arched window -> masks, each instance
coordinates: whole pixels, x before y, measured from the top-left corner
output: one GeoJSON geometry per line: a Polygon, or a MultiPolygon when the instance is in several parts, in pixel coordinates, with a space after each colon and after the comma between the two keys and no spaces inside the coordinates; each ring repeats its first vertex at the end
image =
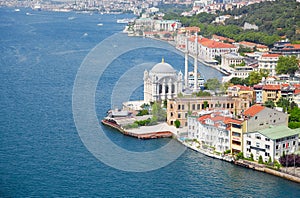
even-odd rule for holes
{"type": "Polygon", "coordinates": [[[166,84],[165,89],[165,93],[169,93],[169,88],[166,84]]]}
{"type": "Polygon", "coordinates": [[[159,94],[163,93],[162,92],[162,86],[163,85],[159,84],[159,94]]]}

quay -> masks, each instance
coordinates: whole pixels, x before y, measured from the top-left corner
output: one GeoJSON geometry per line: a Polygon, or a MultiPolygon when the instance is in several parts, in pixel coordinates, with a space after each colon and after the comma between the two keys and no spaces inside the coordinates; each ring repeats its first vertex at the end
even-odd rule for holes
{"type": "Polygon", "coordinates": [[[267,166],[263,164],[259,164],[255,162],[251,162],[246,160],[237,160],[233,163],[236,165],[251,169],[262,172],[266,173],[283,178],[294,182],[300,183],[300,177],[295,175],[290,174],[283,172],[282,168],[278,170],[276,170],[266,167],[267,166]]]}
{"type": "Polygon", "coordinates": [[[102,124],[113,128],[117,130],[123,134],[129,136],[140,139],[144,139],[144,140],[148,139],[167,138],[173,137],[173,133],[164,127],[164,124],[161,124],[153,126],[147,126],[147,131],[145,126],[138,129],[134,129],[128,130],[123,129],[120,125],[118,125],[116,121],[112,120],[107,120],[105,119],[101,121],[102,124]]]}

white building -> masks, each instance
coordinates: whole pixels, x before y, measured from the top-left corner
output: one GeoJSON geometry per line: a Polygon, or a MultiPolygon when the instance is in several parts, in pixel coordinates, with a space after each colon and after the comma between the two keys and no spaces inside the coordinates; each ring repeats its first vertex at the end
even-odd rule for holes
{"type": "Polygon", "coordinates": [[[169,64],[164,62],[164,58],[161,63],[156,64],[148,73],[147,69],[144,73],[144,99],[145,103],[153,102],[156,101],[160,101],[168,99],[171,99],[177,96],[177,94],[182,92],[183,86],[183,75],[181,71],[177,74],[175,69],[169,64]]]}
{"type": "Polygon", "coordinates": [[[188,118],[188,138],[191,139],[197,139],[202,145],[212,147],[214,148],[216,152],[221,152],[219,153],[225,152],[225,151],[230,149],[230,123],[235,121],[232,118],[218,115],[214,113],[204,115],[200,117],[190,116],[188,118]]]}
{"type": "Polygon", "coordinates": [[[229,53],[225,54],[222,54],[221,65],[222,67],[226,67],[240,65],[243,61],[244,58],[238,54],[236,53],[229,53]]]}
{"type": "Polygon", "coordinates": [[[293,100],[298,106],[300,109],[300,90],[299,89],[294,91],[293,100]]]}
{"type": "Polygon", "coordinates": [[[258,59],[258,69],[261,70],[266,70],[268,71],[270,76],[274,76],[276,75],[276,71],[275,71],[279,57],[281,55],[277,54],[264,54],[259,58],[258,59]]]}
{"type": "Polygon", "coordinates": [[[278,160],[284,153],[289,154],[293,153],[298,150],[298,146],[300,129],[295,129],[293,130],[283,125],[279,125],[281,126],[276,126],[244,134],[243,150],[245,157],[250,158],[252,152],[254,160],[258,161],[260,155],[261,157],[262,155],[263,161],[268,161],[270,156],[272,160],[278,160]]]}

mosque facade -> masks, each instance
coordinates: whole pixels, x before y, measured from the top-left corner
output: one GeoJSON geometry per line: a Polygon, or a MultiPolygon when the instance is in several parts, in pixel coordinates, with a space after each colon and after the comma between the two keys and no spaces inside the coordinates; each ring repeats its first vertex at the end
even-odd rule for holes
{"type": "Polygon", "coordinates": [[[163,61],[165,60],[163,59],[162,58],[162,62],[155,65],[149,72],[145,69],[144,76],[144,102],[147,103],[158,101],[161,101],[174,98],[178,96],[177,95],[183,91],[183,75],[181,71],[177,74],[176,70],[169,64],[163,61]]]}

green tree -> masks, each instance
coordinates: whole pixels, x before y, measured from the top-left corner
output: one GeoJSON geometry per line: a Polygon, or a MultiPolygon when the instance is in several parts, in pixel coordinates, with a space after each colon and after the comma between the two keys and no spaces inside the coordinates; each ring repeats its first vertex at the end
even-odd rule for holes
{"type": "Polygon", "coordinates": [[[254,71],[249,73],[249,85],[252,86],[259,83],[259,81],[260,83],[263,77],[267,77],[268,76],[268,72],[265,70],[262,70],[258,71],[254,71]]]}
{"type": "Polygon", "coordinates": [[[198,97],[212,96],[211,95],[209,92],[207,92],[200,90],[199,92],[193,93],[191,94],[198,97]]]}
{"type": "Polygon", "coordinates": [[[295,107],[289,112],[290,114],[289,121],[300,122],[300,108],[296,107],[295,107]]]}
{"type": "Polygon", "coordinates": [[[251,152],[250,159],[252,161],[254,161],[254,157],[252,153],[251,152]]]}
{"type": "Polygon", "coordinates": [[[270,100],[266,101],[263,105],[269,108],[274,108],[275,106],[274,102],[270,100]]]}
{"type": "Polygon", "coordinates": [[[263,160],[262,156],[260,154],[258,161],[259,164],[263,164],[264,163],[263,160]]]}
{"type": "Polygon", "coordinates": [[[289,75],[294,76],[295,72],[299,69],[299,63],[296,57],[297,56],[280,56],[275,69],[277,74],[291,74],[289,75]]]}
{"type": "Polygon", "coordinates": [[[233,83],[229,82],[226,82],[222,84],[221,86],[221,90],[223,93],[227,93],[226,92],[230,86],[233,86],[233,83]]]}
{"type": "Polygon", "coordinates": [[[165,121],[166,119],[166,115],[167,115],[165,110],[161,107],[160,103],[154,102],[154,104],[152,106],[152,111],[153,119],[156,119],[158,121],[165,121]]]}
{"type": "Polygon", "coordinates": [[[208,101],[204,101],[203,103],[204,109],[208,107],[208,101]]]}
{"type": "Polygon", "coordinates": [[[288,123],[289,128],[293,129],[298,128],[300,128],[300,108],[299,108],[296,106],[292,108],[289,112],[290,116],[289,114],[289,125],[288,123]]]}
{"type": "Polygon", "coordinates": [[[229,82],[233,84],[234,85],[244,85],[245,84],[245,80],[241,78],[236,77],[232,77],[234,78],[231,78],[229,82]]]}
{"type": "Polygon", "coordinates": [[[217,92],[215,91],[221,87],[221,84],[217,78],[212,78],[214,79],[208,79],[206,83],[205,82],[205,87],[207,87],[207,89],[211,90],[215,92],[217,92]]]}
{"type": "Polygon", "coordinates": [[[289,110],[290,104],[289,100],[286,99],[282,97],[276,102],[276,106],[278,107],[282,107],[284,112],[287,112],[289,110]]]}
{"type": "Polygon", "coordinates": [[[147,109],[142,109],[144,110],[140,110],[138,114],[135,116],[139,116],[148,115],[149,113],[147,109]]]}
{"type": "Polygon", "coordinates": [[[179,128],[180,126],[180,121],[179,120],[175,120],[174,124],[176,128],[179,128]]]}
{"type": "Polygon", "coordinates": [[[239,152],[236,156],[237,161],[238,160],[241,159],[245,159],[244,158],[243,152],[239,152]]]}

